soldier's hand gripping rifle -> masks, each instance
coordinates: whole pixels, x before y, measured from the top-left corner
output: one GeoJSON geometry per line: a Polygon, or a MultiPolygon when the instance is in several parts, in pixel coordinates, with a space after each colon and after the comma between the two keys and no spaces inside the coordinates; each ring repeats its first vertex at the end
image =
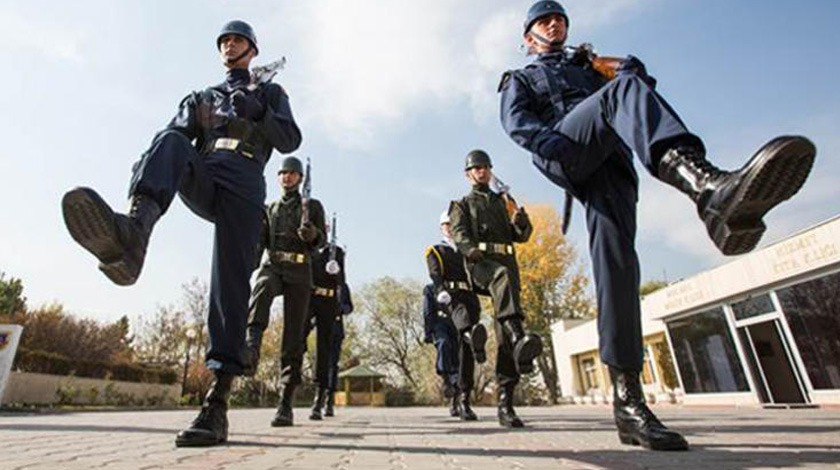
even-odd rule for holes
{"type": "Polygon", "coordinates": [[[497,178],[494,173],[492,177],[491,182],[494,190],[500,194],[505,202],[508,214],[512,220],[515,215],[519,210],[519,207],[515,200],[510,193],[510,187],[497,178]]]}
{"type": "Polygon", "coordinates": [[[335,213],[333,213],[330,229],[331,230],[329,244],[329,259],[325,268],[328,274],[334,275],[338,274],[341,270],[340,266],[337,260],[337,218],[335,213]]]}

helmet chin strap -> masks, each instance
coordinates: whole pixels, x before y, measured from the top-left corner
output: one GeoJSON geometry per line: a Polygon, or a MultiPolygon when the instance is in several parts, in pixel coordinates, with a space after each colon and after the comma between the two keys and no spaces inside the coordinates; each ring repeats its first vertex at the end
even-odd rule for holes
{"type": "Polygon", "coordinates": [[[549,47],[553,51],[561,50],[565,42],[565,38],[560,41],[551,41],[543,36],[535,32],[531,31],[528,33],[538,42],[549,47]]]}
{"type": "Polygon", "coordinates": [[[232,66],[242,59],[247,56],[247,55],[252,49],[252,48],[249,42],[249,45],[247,49],[237,56],[233,58],[225,60],[228,66],[232,66]]]}

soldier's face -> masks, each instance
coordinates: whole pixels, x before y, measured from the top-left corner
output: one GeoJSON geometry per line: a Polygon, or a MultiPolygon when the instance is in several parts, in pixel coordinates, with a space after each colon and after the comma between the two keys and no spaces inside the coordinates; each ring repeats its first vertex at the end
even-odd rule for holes
{"type": "Polygon", "coordinates": [[[232,34],[228,34],[221,38],[219,47],[220,57],[224,65],[229,68],[247,68],[251,60],[255,56],[255,52],[252,48],[245,56],[234,62],[230,62],[250,48],[250,43],[244,37],[232,34]]]}
{"type": "Polygon", "coordinates": [[[301,174],[293,171],[285,171],[279,173],[278,177],[281,187],[285,190],[289,190],[293,189],[297,187],[301,180],[301,174]]]}
{"type": "Polygon", "coordinates": [[[564,43],[567,37],[567,26],[565,18],[561,15],[557,14],[552,14],[543,17],[534,22],[528,34],[525,35],[525,41],[530,48],[539,52],[547,52],[551,50],[552,46],[536,39],[532,33],[538,35],[552,43],[564,43]]]}
{"type": "Polygon", "coordinates": [[[451,224],[449,223],[445,223],[440,225],[442,234],[447,238],[451,238],[451,224]]]}
{"type": "Polygon", "coordinates": [[[481,165],[473,167],[466,172],[467,178],[474,184],[488,184],[492,177],[492,171],[490,167],[486,165],[481,165]]]}

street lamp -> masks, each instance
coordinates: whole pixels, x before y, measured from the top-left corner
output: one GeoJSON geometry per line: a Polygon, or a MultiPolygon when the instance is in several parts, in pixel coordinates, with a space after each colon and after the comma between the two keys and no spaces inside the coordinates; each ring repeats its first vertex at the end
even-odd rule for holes
{"type": "Polygon", "coordinates": [[[186,392],[186,387],[188,370],[190,358],[190,354],[192,342],[196,336],[195,330],[191,328],[186,331],[186,335],[187,341],[184,367],[182,380],[182,384],[181,397],[185,396],[186,392]]]}

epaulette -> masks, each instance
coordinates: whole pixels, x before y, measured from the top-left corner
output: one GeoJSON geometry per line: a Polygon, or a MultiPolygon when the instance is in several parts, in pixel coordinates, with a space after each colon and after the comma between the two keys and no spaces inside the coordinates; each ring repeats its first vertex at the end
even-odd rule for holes
{"type": "Polygon", "coordinates": [[[513,72],[509,70],[504,72],[500,80],[497,90],[497,92],[500,92],[504,90],[510,81],[513,76],[513,72]]]}
{"type": "Polygon", "coordinates": [[[438,260],[440,267],[442,276],[444,273],[445,267],[443,262],[442,257],[437,249],[433,244],[426,249],[424,254],[424,258],[428,258],[430,254],[434,254],[434,255],[438,260]]]}

